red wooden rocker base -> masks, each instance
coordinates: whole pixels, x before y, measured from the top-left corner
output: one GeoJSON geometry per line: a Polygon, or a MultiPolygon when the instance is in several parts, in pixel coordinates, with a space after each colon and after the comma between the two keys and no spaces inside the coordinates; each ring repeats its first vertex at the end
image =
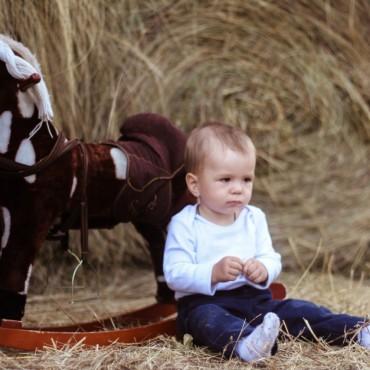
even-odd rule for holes
{"type": "MultiPolygon", "coordinates": [[[[98,345],[105,346],[116,342],[125,343],[141,342],[155,337],[162,334],[171,335],[175,335],[175,318],[176,308],[175,304],[164,304],[158,303],[130,313],[99,321],[61,327],[51,327],[39,329],[29,327],[24,328],[21,321],[5,320],[1,320],[0,331],[0,347],[4,347],[25,350],[32,350],[41,349],[45,346],[51,346],[55,345],[60,347],[66,344],[73,344],[80,341],[86,345],[98,345]],[[112,328],[112,321],[118,326],[126,326],[122,329],[118,329],[112,328]],[[135,327],[126,327],[136,325],[135,327]]],[[[284,299],[286,295],[286,288],[282,283],[276,282],[271,285],[270,288],[274,299],[284,299]]]]}

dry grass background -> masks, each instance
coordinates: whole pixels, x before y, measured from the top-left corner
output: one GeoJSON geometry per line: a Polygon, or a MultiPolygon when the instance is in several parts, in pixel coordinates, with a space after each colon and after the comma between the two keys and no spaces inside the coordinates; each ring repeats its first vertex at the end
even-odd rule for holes
{"type": "MultiPolygon", "coordinates": [[[[119,124],[128,115],[144,111],[160,112],[186,131],[206,120],[217,119],[245,128],[255,141],[258,151],[258,166],[254,202],[267,211],[275,245],[283,256],[286,269],[302,273],[308,268],[325,272],[329,280],[342,282],[340,277],[331,278],[331,273],[368,277],[370,273],[370,174],[368,162],[370,151],[370,4],[368,0],[222,0],[78,0],[0,0],[0,31],[18,38],[37,55],[53,98],[57,126],[73,137],[95,140],[117,137],[119,124]]],[[[104,286],[108,281],[107,270],[116,290],[123,265],[148,263],[149,258],[141,239],[130,226],[121,226],[111,231],[91,231],[91,258],[95,268],[89,276],[98,276],[104,286]]],[[[32,288],[33,293],[63,293],[70,280],[74,258],[46,247],[35,270],[32,288]]],[[[312,349],[296,342],[293,347],[287,347],[281,358],[269,368],[324,368],[318,363],[311,366],[312,349]],[[300,367],[289,360],[292,353],[307,359],[307,367],[300,367]]],[[[118,354],[103,350],[101,360],[108,369],[114,356],[133,356],[131,368],[157,368],[159,363],[136,360],[137,347],[123,347],[118,354]]],[[[338,366],[348,360],[347,368],[364,368],[368,356],[356,349],[356,359],[366,358],[360,367],[352,359],[351,351],[324,351],[324,360],[338,357],[338,366]]],[[[148,351],[157,346],[169,349],[179,367],[192,366],[192,354],[178,353],[176,343],[161,340],[148,345],[148,351]]],[[[328,296],[328,303],[341,302],[336,309],[345,310],[368,294],[365,289],[357,296],[355,291],[347,291],[347,303],[340,301],[341,294],[328,296]]],[[[64,353],[65,361],[92,357],[77,350],[64,353]]],[[[56,361],[57,352],[49,351],[37,355],[44,360],[56,361]]],[[[219,368],[221,363],[205,358],[210,367],[219,368]]],[[[360,312],[369,313],[369,305],[360,312]]],[[[162,368],[173,368],[170,362],[162,368]]],[[[327,292],[320,290],[319,298],[327,292]]],[[[201,368],[201,360],[194,368],[201,368]]],[[[95,285],[87,279],[87,285],[95,285]]]]}

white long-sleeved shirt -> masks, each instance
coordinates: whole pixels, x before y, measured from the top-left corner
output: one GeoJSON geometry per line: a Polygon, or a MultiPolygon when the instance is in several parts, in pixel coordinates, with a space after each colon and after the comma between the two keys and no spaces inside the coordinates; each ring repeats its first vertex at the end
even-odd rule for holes
{"type": "Polygon", "coordinates": [[[276,279],[281,270],[281,257],[273,248],[271,239],[265,215],[259,208],[252,206],[245,206],[238,217],[232,224],[225,226],[215,224],[207,220],[198,214],[196,205],[188,205],[171,219],[169,226],[164,255],[164,272],[166,281],[170,288],[175,291],[175,300],[187,295],[198,293],[208,295],[214,295],[217,290],[229,290],[237,288],[243,285],[250,285],[259,289],[265,289],[276,279]],[[243,262],[253,257],[263,263],[268,272],[268,280],[263,284],[256,284],[249,280],[242,274],[233,281],[212,284],[211,280],[213,265],[225,256],[232,256],[239,257],[243,262]]]}

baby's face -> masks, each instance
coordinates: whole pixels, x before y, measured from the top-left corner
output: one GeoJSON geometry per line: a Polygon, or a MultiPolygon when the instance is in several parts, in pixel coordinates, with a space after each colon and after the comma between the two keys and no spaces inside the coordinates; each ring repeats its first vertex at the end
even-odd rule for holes
{"type": "Polygon", "coordinates": [[[250,201],[252,194],[255,166],[256,160],[254,150],[249,150],[247,153],[233,150],[216,144],[212,149],[212,153],[206,158],[203,166],[197,175],[197,186],[199,202],[199,210],[201,215],[212,222],[219,224],[231,224],[239,214],[242,208],[250,201]]]}

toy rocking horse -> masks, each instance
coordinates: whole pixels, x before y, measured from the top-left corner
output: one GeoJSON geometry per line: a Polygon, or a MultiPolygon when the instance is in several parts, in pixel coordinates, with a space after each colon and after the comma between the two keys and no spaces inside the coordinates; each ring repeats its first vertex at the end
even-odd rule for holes
{"type": "Polygon", "coordinates": [[[165,118],[154,114],[140,114],[130,117],[122,124],[120,140],[96,144],[85,144],[78,140],[67,140],[52,124],[53,115],[49,95],[36,59],[26,47],[10,38],[0,35],[0,236],[0,318],[20,320],[23,315],[34,258],[47,236],[56,219],[62,218],[62,229],[81,228],[83,254],[86,253],[88,227],[101,228],[111,227],[120,222],[132,222],[148,243],[158,284],[157,295],[158,300],[170,300],[172,296],[163,279],[162,258],[166,226],[171,216],[191,200],[185,188],[183,164],[182,165],[185,135],[165,118]]]}

